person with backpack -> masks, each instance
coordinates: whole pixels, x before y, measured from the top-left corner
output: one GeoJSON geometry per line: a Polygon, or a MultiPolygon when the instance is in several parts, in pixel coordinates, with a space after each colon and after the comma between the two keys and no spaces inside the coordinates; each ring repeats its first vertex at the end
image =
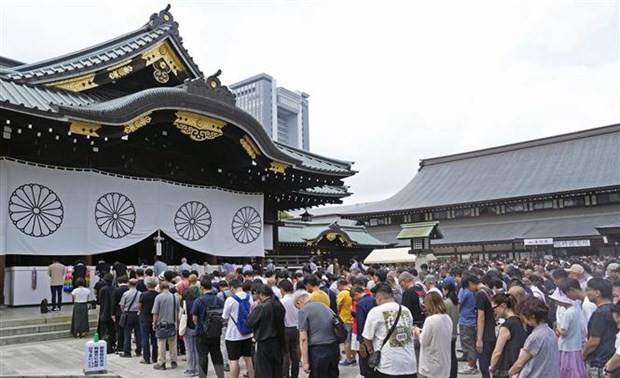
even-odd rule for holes
{"type": "Polygon", "coordinates": [[[260,303],[255,307],[246,321],[246,326],[254,330],[254,337],[257,343],[257,347],[254,360],[256,364],[255,369],[257,377],[283,377],[283,358],[286,352],[286,340],[284,324],[285,313],[285,309],[278,298],[274,294],[273,290],[267,285],[260,285],[256,290],[257,298],[260,303]]]}
{"type": "Polygon", "coordinates": [[[229,284],[232,294],[225,302],[222,317],[227,322],[227,326],[225,338],[226,348],[228,354],[230,370],[229,374],[231,378],[239,378],[240,367],[239,360],[243,356],[248,372],[249,378],[254,378],[254,370],[252,360],[252,339],[253,335],[252,330],[246,327],[246,321],[249,316],[252,303],[251,295],[243,290],[241,282],[236,279],[232,279],[229,284]]]}
{"type": "Polygon", "coordinates": [[[195,341],[198,353],[198,377],[203,378],[207,376],[208,368],[208,359],[210,354],[217,377],[224,378],[224,365],[222,353],[220,346],[220,339],[222,331],[223,323],[222,315],[224,303],[219,297],[213,294],[211,281],[207,278],[201,281],[201,290],[203,295],[194,301],[191,309],[192,319],[196,325],[195,332],[195,341]]]}

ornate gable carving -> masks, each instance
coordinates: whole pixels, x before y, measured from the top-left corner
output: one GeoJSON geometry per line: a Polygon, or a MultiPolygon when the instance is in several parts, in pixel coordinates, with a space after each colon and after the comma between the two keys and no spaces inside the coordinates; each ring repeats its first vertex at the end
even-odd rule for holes
{"type": "Polygon", "coordinates": [[[218,77],[222,73],[219,69],[216,73],[205,79],[199,78],[190,81],[186,81],[185,88],[188,93],[211,98],[215,100],[229,104],[234,106],[236,102],[235,100],[235,96],[227,87],[222,85],[218,77]]]}

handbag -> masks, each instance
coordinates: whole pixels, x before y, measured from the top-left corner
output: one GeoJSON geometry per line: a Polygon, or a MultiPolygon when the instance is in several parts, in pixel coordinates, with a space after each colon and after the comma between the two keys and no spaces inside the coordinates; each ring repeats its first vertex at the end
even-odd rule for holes
{"type": "MultiPolygon", "coordinates": [[[[119,326],[124,328],[126,324],[127,320],[127,312],[122,312],[120,316],[119,315],[118,324],[119,326]]],[[[136,293],[129,306],[128,309],[131,309],[131,307],[135,301],[135,300],[138,295],[138,293],[136,293]]]]}
{"type": "Polygon", "coordinates": [[[183,301],[183,305],[180,310],[179,323],[179,328],[178,333],[180,336],[184,336],[186,332],[188,319],[187,308],[187,301],[183,301]]]}
{"type": "Polygon", "coordinates": [[[176,312],[174,309],[176,306],[175,296],[173,293],[173,322],[169,323],[165,321],[158,322],[156,329],[156,338],[166,338],[173,337],[177,335],[176,322],[176,312]]]}
{"type": "Polygon", "coordinates": [[[399,305],[399,309],[395,320],[388,332],[382,343],[381,348],[378,350],[373,352],[368,358],[368,365],[371,369],[376,370],[380,364],[381,356],[381,351],[384,346],[387,342],[393,333],[400,318],[402,307],[403,306],[399,305]]]}

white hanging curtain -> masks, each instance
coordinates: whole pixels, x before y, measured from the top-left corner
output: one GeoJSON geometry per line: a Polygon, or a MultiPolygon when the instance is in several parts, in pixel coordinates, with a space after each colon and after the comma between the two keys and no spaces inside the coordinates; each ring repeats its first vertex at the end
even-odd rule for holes
{"type": "Polygon", "coordinates": [[[1,158],[0,166],[0,254],[47,255],[88,255],[116,250],[130,246],[148,237],[159,229],[178,242],[194,250],[219,256],[264,256],[263,208],[263,194],[230,191],[218,188],[193,186],[155,179],[147,179],[115,175],[94,170],[51,167],[1,158]]]}

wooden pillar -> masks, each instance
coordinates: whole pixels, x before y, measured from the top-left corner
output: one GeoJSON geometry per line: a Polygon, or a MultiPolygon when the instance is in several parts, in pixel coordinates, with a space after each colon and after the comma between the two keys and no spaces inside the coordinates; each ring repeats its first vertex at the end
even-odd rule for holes
{"type": "Polygon", "coordinates": [[[0,258],[0,305],[4,305],[5,304],[4,291],[5,273],[6,265],[6,255],[1,255],[0,258]]]}
{"type": "Polygon", "coordinates": [[[455,246],[454,249],[454,253],[456,261],[459,261],[458,256],[458,247],[455,246]]]}
{"type": "Polygon", "coordinates": [[[514,239],[511,243],[512,251],[512,256],[513,260],[516,260],[516,252],[514,239]]]}
{"type": "Polygon", "coordinates": [[[485,245],[483,244],[481,245],[482,249],[481,247],[482,251],[482,258],[483,260],[487,260],[487,257],[485,255],[485,245]]]}

